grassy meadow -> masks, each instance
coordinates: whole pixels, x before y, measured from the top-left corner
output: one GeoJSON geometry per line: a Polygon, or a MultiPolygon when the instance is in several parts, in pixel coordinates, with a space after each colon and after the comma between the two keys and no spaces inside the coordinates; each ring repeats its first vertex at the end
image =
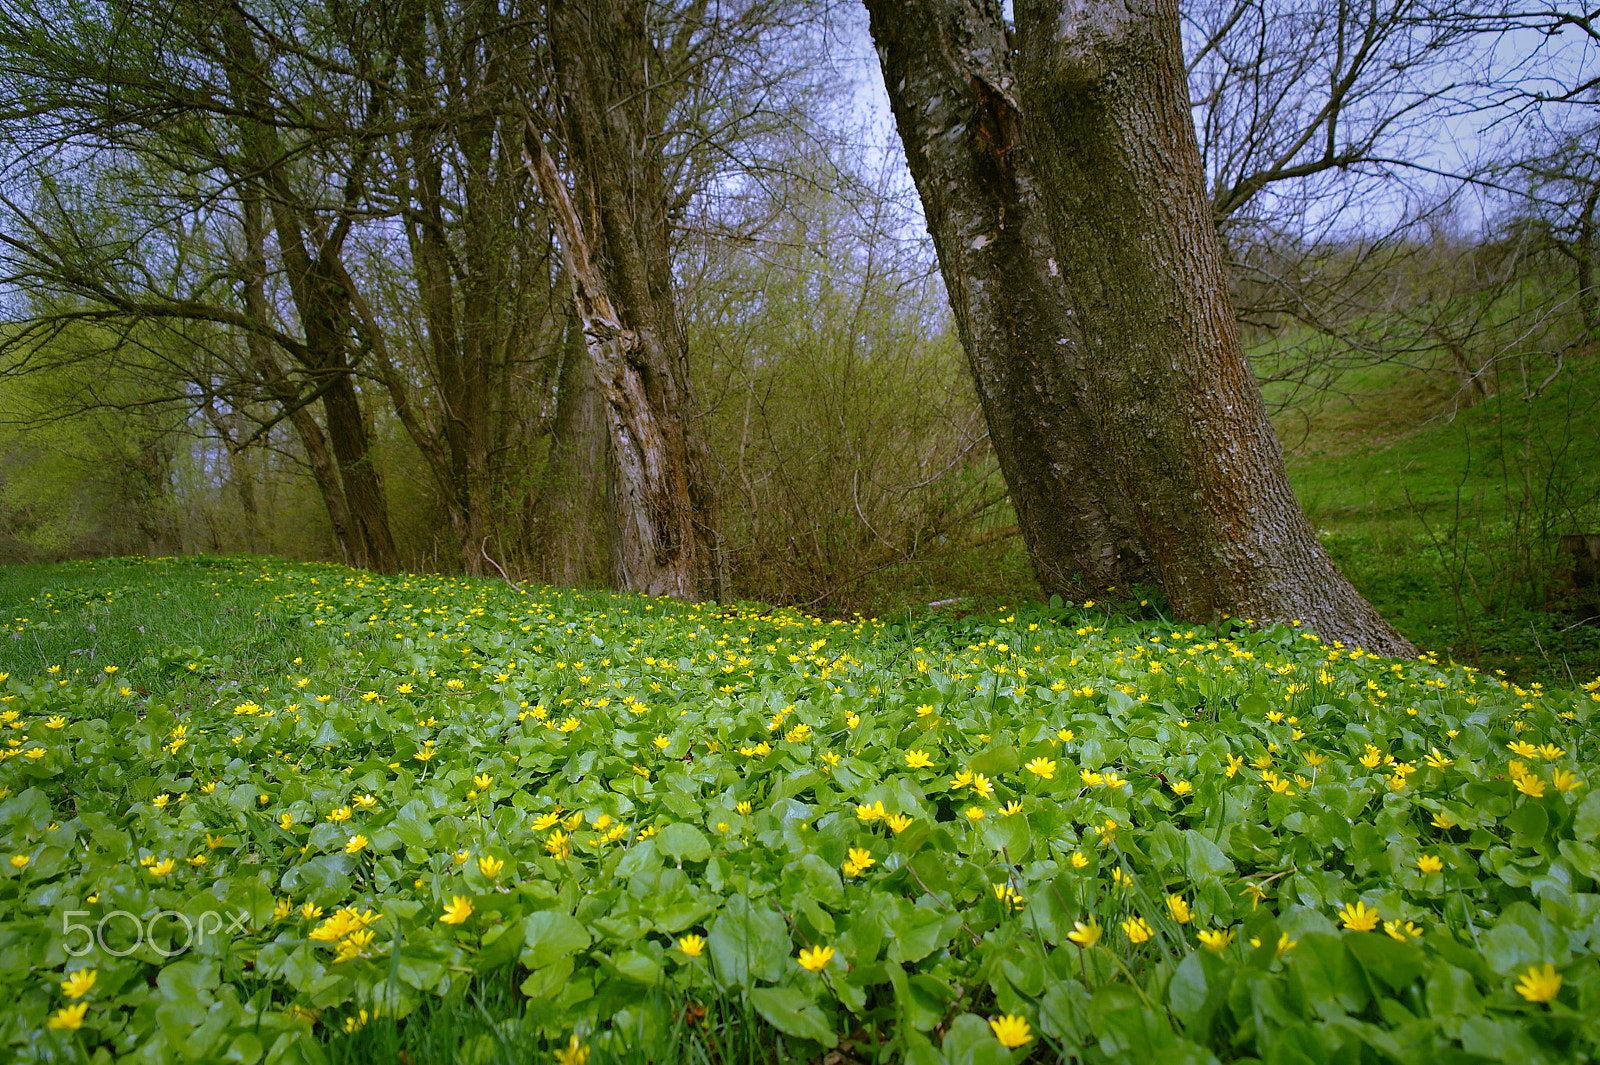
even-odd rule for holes
{"type": "Polygon", "coordinates": [[[1592,789],[1600,679],[1522,686],[1441,658],[1383,661],[1291,628],[1173,626],[1142,603],[1025,604],[973,617],[820,618],[785,609],[704,605],[239,557],[111,560],[6,570],[0,648],[0,975],[14,1000],[0,1018],[6,1056],[33,1061],[448,1062],[1067,1061],[1581,1061],[1599,1052],[1600,803],[1592,789]]]}

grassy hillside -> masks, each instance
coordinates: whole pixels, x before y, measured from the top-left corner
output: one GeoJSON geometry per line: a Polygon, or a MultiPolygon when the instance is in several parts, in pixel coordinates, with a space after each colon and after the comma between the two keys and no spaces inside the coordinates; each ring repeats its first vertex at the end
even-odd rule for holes
{"type": "Polygon", "coordinates": [[[1600,372],[1588,364],[1576,364],[1534,396],[1510,373],[1493,384],[1495,396],[1469,405],[1451,377],[1397,367],[1380,367],[1344,375],[1321,401],[1277,418],[1297,493],[1326,542],[1357,586],[1416,644],[1516,676],[1564,682],[1600,668],[1600,626],[1575,624],[1569,562],[1558,550],[1559,535],[1600,531],[1600,372]]]}

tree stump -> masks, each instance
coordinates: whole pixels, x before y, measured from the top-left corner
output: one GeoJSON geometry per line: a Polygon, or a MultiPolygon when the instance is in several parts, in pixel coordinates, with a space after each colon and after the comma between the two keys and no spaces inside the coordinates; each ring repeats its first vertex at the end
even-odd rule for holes
{"type": "Polygon", "coordinates": [[[1572,585],[1575,591],[1574,611],[1578,622],[1600,623],[1600,534],[1561,535],[1560,544],[1561,551],[1573,557],[1572,585]]]}

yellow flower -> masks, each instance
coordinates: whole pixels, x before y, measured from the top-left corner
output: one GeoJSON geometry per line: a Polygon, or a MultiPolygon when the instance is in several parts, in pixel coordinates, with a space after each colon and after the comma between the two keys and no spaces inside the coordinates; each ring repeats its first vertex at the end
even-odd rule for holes
{"type": "Polygon", "coordinates": [[[1584,781],[1577,777],[1575,773],[1564,769],[1556,769],[1551,772],[1551,782],[1559,792],[1565,793],[1573,790],[1583,785],[1584,781]]]}
{"type": "Polygon", "coordinates": [[[1553,1000],[1559,992],[1563,982],[1563,976],[1556,972],[1552,964],[1546,963],[1541,970],[1538,966],[1531,967],[1524,973],[1515,986],[1515,990],[1529,1002],[1547,1003],[1553,1000]]]}
{"type": "Polygon", "coordinates": [[[1522,776],[1515,781],[1516,790],[1534,798],[1543,797],[1545,790],[1545,782],[1536,777],[1530,776],[1522,776]]]}
{"type": "Polygon", "coordinates": [[[990,1019],[989,1024],[995,1036],[1004,1047],[1011,1049],[1021,1047],[1032,1040],[1031,1030],[1028,1021],[1020,1016],[1010,1014],[990,1019]]]}
{"type": "Polygon", "coordinates": [[[202,866],[208,864],[209,858],[203,854],[197,854],[185,859],[187,863],[194,867],[202,866]]]}
{"type": "Polygon", "coordinates": [[[457,925],[466,922],[473,912],[472,902],[467,896],[456,895],[452,897],[443,915],[440,919],[442,923],[457,925]]]}
{"type": "Polygon", "coordinates": [[[89,992],[96,982],[97,971],[92,968],[79,970],[69,976],[59,984],[67,998],[76,999],[81,998],[89,992]]]}
{"type": "Polygon", "coordinates": [[[886,817],[886,813],[883,802],[879,801],[871,806],[863,804],[856,807],[856,816],[859,821],[868,822],[886,817]]]}
{"type": "Polygon", "coordinates": [[[162,793],[155,796],[151,801],[152,805],[159,809],[165,808],[170,801],[171,796],[167,793],[162,793]]]}
{"type": "Polygon", "coordinates": [[[590,1049],[580,1043],[578,1036],[574,1034],[570,1038],[568,1046],[564,1049],[558,1049],[553,1052],[558,1065],[585,1065],[590,1053],[590,1049]]]}
{"type": "Polygon", "coordinates": [[[437,753],[433,746],[429,745],[413,754],[413,759],[426,762],[432,759],[437,753]]]}
{"type": "Polygon", "coordinates": [[[1392,938],[1402,942],[1408,942],[1410,938],[1420,939],[1423,935],[1422,930],[1410,921],[1402,922],[1390,922],[1386,921],[1383,925],[1384,931],[1392,938]]]}
{"type": "Polygon", "coordinates": [[[906,753],[904,757],[905,762],[908,767],[914,769],[927,768],[933,765],[932,759],[925,751],[914,749],[906,753]]]}
{"type": "Polygon", "coordinates": [[[349,936],[339,942],[334,960],[335,964],[351,960],[363,956],[372,943],[376,934],[369,930],[355,930],[349,936]]]}
{"type": "Polygon", "coordinates": [[[1221,953],[1232,943],[1233,933],[1227,930],[1203,930],[1198,932],[1198,938],[1203,946],[1214,953],[1221,953]]]}
{"type": "Polygon", "coordinates": [[[1363,766],[1370,769],[1375,768],[1383,761],[1383,752],[1374,746],[1368,744],[1364,753],[1359,760],[1363,766]]]}
{"type": "Polygon", "coordinates": [[[965,816],[971,821],[975,823],[982,820],[987,813],[980,807],[974,806],[968,808],[965,812],[965,816]]]}
{"type": "Polygon", "coordinates": [[[531,828],[535,831],[542,832],[552,827],[560,821],[560,813],[553,811],[546,813],[535,819],[532,823],[531,828]]]}
{"type": "Polygon", "coordinates": [[[1057,731],[1056,738],[1063,743],[1071,743],[1075,737],[1074,730],[1063,728],[1057,731]]]}
{"type": "Polygon", "coordinates": [[[352,797],[352,803],[358,808],[365,810],[373,808],[377,803],[377,798],[368,794],[365,794],[352,797]]]}
{"type": "Polygon", "coordinates": [[[350,837],[346,845],[345,850],[347,854],[356,854],[368,845],[368,841],[367,837],[361,834],[357,834],[350,837]]]}
{"type": "Polygon", "coordinates": [[[1258,885],[1253,883],[1247,883],[1239,893],[1240,895],[1244,895],[1248,894],[1252,900],[1252,912],[1256,909],[1261,901],[1266,897],[1266,891],[1258,885]]]}
{"type": "Polygon", "coordinates": [[[1191,921],[1192,915],[1186,899],[1182,895],[1176,894],[1170,894],[1166,900],[1170,915],[1178,924],[1186,924],[1191,921]]]}
{"type": "Polygon", "coordinates": [[[899,834],[905,830],[915,820],[911,816],[903,814],[890,815],[886,820],[889,826],[895,834],[899,834]]]}
{"type": "Polygon", "coordinates": [[[1442,769],[1447,767],[1453,765],[1453,760],[1441,754],[1436,747],[1431,749],[1429,754],[1424,759],[1427,765],[1434,768],[1442,769]]]}
{"type": "Polygon", "coordinates": [[[78,1030],[82,1025],[89,1003],[85,1001],[71,1006],[64,1007],[57,1011],[47,1022],[47,1028],[58,1030],[78,1030]]]}
{"type": "Polygon", "coordinates": [[[828,965],[835,952],[831,946],[824,945],[811,948],[803,949],[799,952],[798,961],[802,968],[810,972],[819,972],[828,965]]]}
{"type": "Polygon", "coordinates": [[[1520,757],[1527,758],[1535,757],[1538,753],[1538,748],[1534,745],[1524,740],[1518,740],[1506,745],[1508,749],[1520,757]]]}
{"type": "Polygon", "coordinates": [[[752,810],[752,804],[748,800],[740,801],[736,805],[736,811],[741,815],[746,816],[750,814],[752,810]]]}
{"type": "Polygon", "coordinates": [[[706,940],[695,934],[690,934],[677,939],[677,946],[687,956],[693,958],[700,957],[706,944],[706,940]]]}
{"type": "Polygon", "coordinates": [[[1441,872],[1443,868],[1443,862],[1441,858],[1435,855],[1422,855],[1417,862],[1419,870],[1425,874],[1429,874],[1441,872]]]}
{"type": "Polygon", "coordinates": [[[1354,905],[1347,904],[1338,915],[1345,929],[1356,931],[1370,931],[1377,927],[1380,919],[1379,911],[1367,908],[1363,902],[1358,900],[1354,905]]]}
{"type": "MultiPolygon", "coordinates": [[[[1282,932],[1274,952],[1277,957],[1282,957],[1297,945],[1298,940],[1291,940],[1287,932],[1282,932]]],[[[1252,938],[1248,941],[1252,947],[1259,948],[1261,944],[1259,938],[1252,938]]]]}
{"type": "Polygon", "coordinates": [[[313,920],[321,916],[323,912],[323,908],[309,901],[303,904],[300,911],[303,919],[308,920],[313,920]]]}
{"type": "Polygon", "coordinates": [[[1307,765],[1313,768],[1317,768],[1324,764],[1328,761],[1328,757],[1318,752],[1307,752],[1304,756],[1304,760],[1307,765]]]}
{"type": "Polygon", "coordinates": [[[348,820],[352,815],[351,807],[347,806],[343,806],[332,811],[328,817],[329,821],[337,823],[348,820]]]}
{"type": "Polygon", "coordinates": [[[1023,807],[1020,801],[1015,800],[1002,807],[1000,811],[1001,815],[1006,817],[1013,816],[1022,812],[1023,807]]]}
{"type": "Polygon", "coordinates": [[[1146,942],[1151,938],[1153,931],[1148,923],[1141,916],[1135,916],[1122,922],[1121,926],[1131,943],[1136,945],[1146,942]]]}
{"type": "Polygon", "coordinates": [[[551,856],[558,860],[566,860],[570,855],[570,837],[558,829],[545,840],[544,848],[551,856]]]}
{"type": "Polygon", "coordinates": [[[1434,826],[1443,830],[1448,830],[1457,827],[1458,823],[1447,814],[1441,811],[1436,813],[1433,817],[1431,822],[1434,826]]]}
{"type": "Polygon", "coordinates": [[[1525,764],[1521,760],[1513,759],[1508,763],[1507,770],[1508,775],[1514,780],[1519,780],[1528,775],[1528,770],[1525,764]]]}
{"type": "Polygon", "coordinates": [[[470,850],[463,849],[454,853],[452,857],[456,865],[465,865],[470,858],[470,850]]]}
{"type": "Polygon", "coordinates": [[[848,850],[850,864],[863,871],[876,864],[876,860],[868,850],[853,847],[848,850]]]}
{"type": "Polygon", "coordinates": [[[9,859],[10,865],[14,868],[19,870],[24,868],[30,863],[31,859],[28,855],[16,854],[9,859]]]}
{"type": "Polygon", "coordinates": [[[175,867],[175,860],[170,857],[148,867],[148,872],[153,876],[158,877],[164,877],[170,874],[175,867]]]}
{"type": "Polygon", "coordinates": [[[1071,857],[1071,862],[1074,868],[1081,869],[1087,867],[1090,863],[1089,859],[1080,851],[1075,851],[1071,857]]]}
{"type": "Polygon", "coordinates": [[[1566,753],[1563,749],[1553,744],[1541,744],[1538,748],[1538,753],[1540,757],[1548,761],[1558,759],[1566,753]]]}
{"type": "Polygon", "coordinates": [[[1185,797],[1192,793],[1193,790],[1191,782],[1179,780],[1174,782],[1170,785],[1172,791],[1179,797],[1185,797]]]}
{"type": "Polygon", "coordinates": [[[279,817],[279,825],[281,829],[287,831],[295,825],[295,818],[290,814],[286,812],[279,817]]]}
{"type": "Polygon", "coordinates": [[[1244,758],[1241,756],[1229,755],[1227,761],[1226,776],[1232,778],[1244,764],[1244,758]]]}
{"type": "Polygon", "coordinates": [[[488,856],[479,857],[478,864],[479,868],[483,875],[491,879],[497,878],[503,869],[505,864],[503,860],[488,856]]]}
{"type": "Polygon", "coordinates": [[[67,720],[64,716],[56,715],[47,719],[45,722],[46,727],[53,729],[60,729],[66,726],[67,720]]]}
{"type": "Polygon", "coordinates": [[[1025,769],[1044,780],[1052,780],[1058,764],[1055,760],[1040,757],[1036,757],[1025,764],[1025,769]]]}
{"type": "Polygon", "coordinates": [[[974,776],[970,786],[973,792],[984,798],[988,798],[992,795],[993,787],[988,778],[983,774],[979,773],[974,776]]]}
{"type": "Polygon", "coordinates": [[[1087,922],[1081,921],[1074,921],[1074,930],[1066,934],[1067,938],[1081,948],[1087,949],[1095,945],[1101,938],[1103,931],[1102,927],[1097,920],[1091,917],[1087,922]]]}

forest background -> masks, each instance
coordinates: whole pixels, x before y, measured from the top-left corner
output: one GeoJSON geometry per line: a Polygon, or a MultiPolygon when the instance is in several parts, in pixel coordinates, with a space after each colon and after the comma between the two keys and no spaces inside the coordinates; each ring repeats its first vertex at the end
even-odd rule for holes
{"type": "MultiPolygon", "coordinates": [[[[486,574],[583,587],[615,583],[606,423],[536,156],[569,175],[574,162],[550,103],[560,86],[547,34],[563,5],[458,2],[16,4],[0,25],[0,563],[133,553],[256,552],[398,569],[486,574]]],[[[1596,63],[1600,21],[1579,6],[1225,1],[1183,7],[1193,113],[1240,324],[1305,508],[1345,572],[1406,637],[1478,665],[1569,680],[1600,665],[1600,637],[1559,546],[1562,534],[1600,532],[1600,302],[1595,263],[1600,177],[1596,63]]],[[[640,88],[637,165],[662,208],[641,227],[662,241],[685,352],[683,380],[717,510],[713,595],[879,615],[950,599],[967,608],[1040,595],[989,439],[859,6],[742,0],[732,3],[616,3],[644,44],[596,56],[588,75],[633,78],[640,88]]]]}

